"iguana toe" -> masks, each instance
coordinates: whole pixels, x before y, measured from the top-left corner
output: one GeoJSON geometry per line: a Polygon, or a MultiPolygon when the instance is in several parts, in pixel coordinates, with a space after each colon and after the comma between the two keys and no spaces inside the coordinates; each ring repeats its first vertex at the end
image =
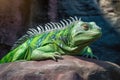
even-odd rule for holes
{"type": "Polygon", "coordinates": [[[92,54],[86,54],[88,53],[84,54],[83,53],[82,57],[90,58],[94,59],[99,60],[98,57],[92,54]]]}
{"type": "Polygon", "coordinates": [[[62,57],[60,53],[57,53],[50,55],[53,60],[57,61],[57,59],[62,59],[62,57]]]}

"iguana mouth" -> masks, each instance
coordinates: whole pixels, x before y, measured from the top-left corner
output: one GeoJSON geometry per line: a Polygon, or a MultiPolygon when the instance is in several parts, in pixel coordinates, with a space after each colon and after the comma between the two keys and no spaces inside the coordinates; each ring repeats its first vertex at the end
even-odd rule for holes
{"type": "Polygon", "coordinates": [[[79,44],[80,45],[88,45],[95,41],[97,39],[92,39],[90,40],[89,40],[79,44]]]}

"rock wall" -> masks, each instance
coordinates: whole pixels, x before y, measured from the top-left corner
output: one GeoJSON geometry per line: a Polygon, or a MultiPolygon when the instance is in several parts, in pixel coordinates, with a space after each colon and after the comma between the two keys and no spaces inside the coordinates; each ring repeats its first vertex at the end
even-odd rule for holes
{"type": "Polygon", "coordinates": [[[48,4],[48,0],[42,0],[44,1],[38,0],[32,0],[31,5],[30,19],[30,25],[31,27],[35,27],[35,25],[42,24],[44,24],[49,21],[48,16],[48,8],[49,10],[48,4]]]}
{"type": "Polygon", "coordinates": [[[26,6],[26,3],[28,3],[23,0],[17,1],[19,0],[0,0],[0,43],[5,43],[9,45],[12,45],[18,37],[19,35],[24,34],[19,32],[23,30],[27,27],[25,27],[23,26],[27,24],[29,19],[27,18],[30,18],[26,16],[30,14],[28,14],[30,9],[29,8],[30,6],[28,5],[26,6]],[[23,9],[26,7],[27,9],[23,9]]]}
{"type": "Polygon", "coordinates": [[[19,37],[25,33],[25,30],[29,27],[27,26],[29,22],[30,5],[30,0],[0,0],[0,58],[3,54],[4,56],[4,53],[8,52],[8,49],[9,51],[11,45],[13,45],[13,44],[19,37]]]}
{"type": "Polygon", "coordinates": [[[99,4],[100,6],[100,8],[104,14],[105,17],[110,23],[113,27],[116,32],[120,35],[120,24],[119,26],[120,22],[119,24],[120,20],[120,7],[119,9],[120,4],[120,0],[100,0],[99,4]]]}

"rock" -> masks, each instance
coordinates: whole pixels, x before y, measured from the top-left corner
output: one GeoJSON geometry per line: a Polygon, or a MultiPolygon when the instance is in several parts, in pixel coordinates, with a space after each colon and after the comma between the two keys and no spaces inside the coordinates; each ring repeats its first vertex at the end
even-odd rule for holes
{"type": "Polygon", "coordinates": [[[120,4],[120,0],[100,0],[99,3],[100,7],[103,12],[104,13],[105,13],[104,17],[106,17],[106,18],[111,24],[115,30],[119,35],[120,37],[120,30],[119,32],[120,27],[119,26],[120,22],[118,25],[118,23],[120,20],[120,10],[119,6],[120,4]]]}
{"type": "Polygon", "coordinates": [[[120,44],[120,13],[119,15],[120,11],[120,7],[119,9],[120,1],[120,0],[99,0],[98,3],[100,9],[103,14],[102,18],[103,16],[105,21],[103,24],[104,25],[99,25],[104,27],[102,27],[103,29],[103,35],[101,41],[97,43],[102,43],[101,45],[97,44],[95,45],[98,46],[98,49],[96,50],[97,49],[93,49],[97,51],[94,53],[99,52],[97,53],[101,55],[98,56],[103,55],[99,58],[101,58],[101,60],[105,60],[114,62],[120,65],[120,53],[119,55],[120,49],[119,50],[120,44]],[[106,52],[106,54],[103,53],[106,52]]]}
{"type": "Polygon", "coordinates": [[[63,56],[63,60],[58,60],[58,62],[56,62],[52,60],[38,61],[34,61],[18,62],[2,64],[0,66],[0,80],[119,80],[120,78],[120,66],[119,66],[115,64],[110,62],[100,61],[92,59],[82,58],[83,57],[67,56],[63,56]]]}
{"type": "Polygon", "coordinates": [[[15,43],[15,41],[19,38],[24,34],[25,34],[26,30],[28,30],[28,26],[30,19],[29,21],[30,17],[30,9],[31,11],[30,7],[31,9],[30,4],[30,0],[18,0],[20,1],[16,0],[0,0],[0,4],[1,2],[0,7],[0,58],[4,56],[4,55],[8,53],[8,50],[10,50],[11,47],[10,47],[9,46],[11,46],[15,43]],[[10,48],[7,48],[8,45],[8,47],[10,48]]]}
{"type": "MultiPolygon", "coordinates": [[[[99,2],[100,8],[102,12],[104,15],[104,16],[110,23],[111,24],[113,25],[117,23],[115,22],[117,22],[119,18],[117,13],[118,11],[117,12],[114,6],[118,4],[116,4],[111,0],[100,0],[99,2]]],[[[119,1],[118,3],[120,3],[119,1]]],[[[114,28],[115,28],[115,27],[114,26],[114,28]]]]}
{"type": "Polygon", "coordinates": [[[58,12],[60,17],[73,16],[89,16],[94,15],[92,16],[97,15],[101,15],[101,11],[100,13],[99,8],[95,0],[69,0],[71,1],[65,0],[58,0],[58,12]]]}
{"type": "MultiPolygon", "coordinates": [[[[38,26],[40,24],[44,24],[48,22],[49,20],[48,16],[51,15],[51,17],[54,17],[52,15],[55,15],[53,14],[55,13],[50,11],[54,9],[51,9],[48,14],[48,8],[49,8],[52,6],[47,4],[49,3],[48,0],[31,0],[31,12],[30,15],[31,13],[30,18],[30,25],[31,27],[35,27],[37,25],[38,26]]],[[[51,2],[51,1],[50,0],[50,2],[51,2]]]]}
{"type": "Polygon", "coordinates": [[[2,56],[6,56],[5,55],[11,48],[11,46],[4,44],[0,44],[0,51],[1,49],[0,53],[3,53],[1,54],[0,54],[0,58],[1,60],[2,56]]]}
{"type": "Polygon", "coordinates": [[[29,22],[30,5],[28,4],[31,2],[22,0],[19,1],[17,0],[0,0],[1,5],[0,6],[0,43],[2,43],[8,45],[12,45],[17,39],[19,37],[24,34],[24,32],[26,29],[29,22]]]}

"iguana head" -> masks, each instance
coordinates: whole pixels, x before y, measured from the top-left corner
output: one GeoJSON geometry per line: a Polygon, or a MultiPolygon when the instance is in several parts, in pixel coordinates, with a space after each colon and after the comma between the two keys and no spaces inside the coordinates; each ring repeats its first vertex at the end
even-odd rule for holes
{"type": "Polygon", "coordinates": [[[72,36],[72,42],[73,46],[81,45],[85,46],[83,45],[88,45],[92,42],[99,38],[101,36],[102,32],[101,33],[101,28],[97,26],[95,22],[90,22],[76,21],[73,25],[74,27],[72,29],[72,34],[71,32],[72,36]]]}

